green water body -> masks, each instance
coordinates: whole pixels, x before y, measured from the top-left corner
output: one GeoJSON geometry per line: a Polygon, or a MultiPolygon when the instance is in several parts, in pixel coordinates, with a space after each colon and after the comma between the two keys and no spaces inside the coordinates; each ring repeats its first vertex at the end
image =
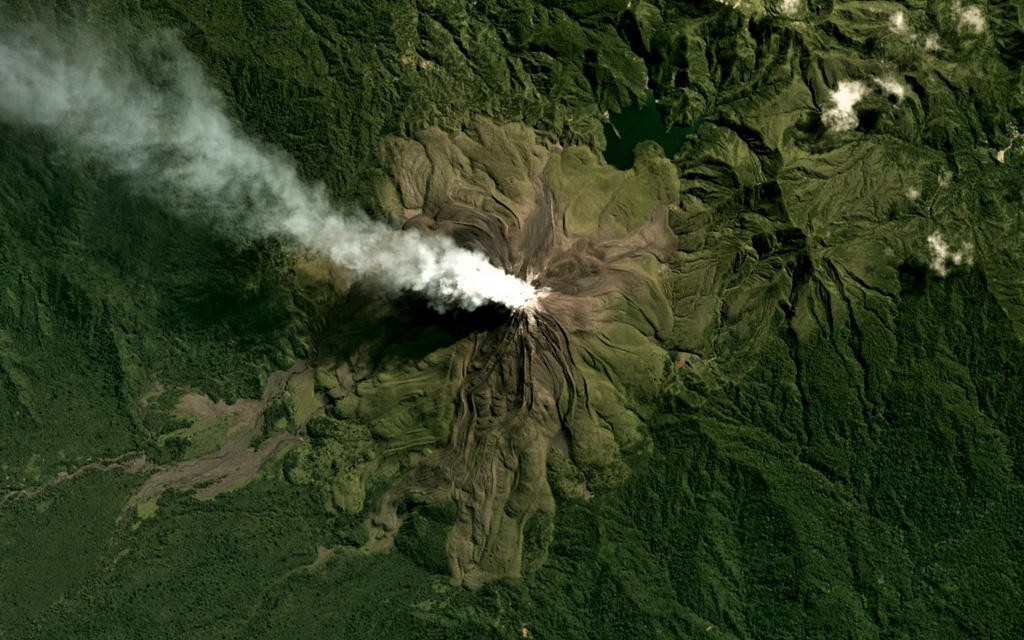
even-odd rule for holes
{"type": "Polygon", "coordinates": [[[629,169],[634,165],[634,147],[642,141],[653,140],[663,148],[667,157],[671,158],[679,151],[686,136],[694,132],[699,125],[699,120],[689,127],[667,127],[658,108],[653,91],[648,91],[645,103],[642,107],[627,107],[623,111],[611,114],[608,122],[603,125],[607,144],[604,156],[608,163],[620,169],[629,169]]]}

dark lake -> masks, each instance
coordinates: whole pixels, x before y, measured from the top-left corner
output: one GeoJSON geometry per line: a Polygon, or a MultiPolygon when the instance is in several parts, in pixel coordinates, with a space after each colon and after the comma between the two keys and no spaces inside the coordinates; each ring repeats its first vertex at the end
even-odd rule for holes
{"type": "Polygon", "coordinates": [[[620,112],[610,114],[609,122],[604,123],[604,130],[607,141],[607,147],[603,155],[608,163],[620,169],[628,169],[633,166],[634,158],[633,149],[640,141],[653,140],[663,147],[666,156],[670,158],[678,152],[686,136],[696,130],[700,120],[689,127],[666,127],[654,97],[653,91],[648,91],[645,103],[642,107],[628,107],[620,112]]]}

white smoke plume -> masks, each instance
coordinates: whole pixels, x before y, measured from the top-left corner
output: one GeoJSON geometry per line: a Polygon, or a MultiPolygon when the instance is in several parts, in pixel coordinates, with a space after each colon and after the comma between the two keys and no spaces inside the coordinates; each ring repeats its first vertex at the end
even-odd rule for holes
{"type": "Polygon", "coordinates": [[[375,278],[394,291],[415,291],[424,294],[439,312],[458,306],[470,310],[492,301],[516,310],[537,296],[533,286],[491,265],[484,255],[458,247],[450,238],[392,229],[358,211],[337,216],[323,186],[303,183],[290,159],[245,137],[224,113],[220,98],[198,63],[172,36],[164,35],[134,52],[136,64],[92,35],[65,32],[58,37],[0,32],[0,121],[45,130],[62,146],[101,162],[146,194],[161,200],[178,212],[212,216],[221,226],[256,236],[281,235],[326,254],[338,264],[362,276],[375,278]]]}

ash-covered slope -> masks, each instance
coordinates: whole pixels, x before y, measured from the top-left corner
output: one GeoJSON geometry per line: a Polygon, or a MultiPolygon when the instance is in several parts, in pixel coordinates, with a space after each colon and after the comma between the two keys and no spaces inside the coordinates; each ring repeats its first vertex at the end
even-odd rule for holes
{"type": "Polygon", "coordinates": [[[661,376],[667,356],[653,339],[671,328],[671,315],[659,281],[675,244],[666,221],[679,189],[672,165],[652,151],[635,169],[624,173],[601,163],[591,150],[581,147],[560,148],[538,142],[534,131],[521,125],[500,126],[479,119],[471,130],[452,136],[435,129],[422,132],[413,140],[390,138],[382,146],[393,182],[382,184],[382,199],[407,218],[406,227],[453,236],[461,245],[484,252],[495,264],[532,282],[543,293],[534,303],[515,312],[494,310],[495,324],[476,327],[479,315],[454,318],[465,325],[465,337],[428,353],[388,366],[386,376],[377,361],[336,360],[330,340],[319,345],[320,355],[345,370],[361,368],[360,380],[338,398],[336,417],[366,424],[399,451],[434,446],[385,495],[375,520],[385,541],[399,528],[406,503],[456,501],[458,518],[448,534],[447,554],[454,581],[476,586],[493,579],[521,574],[523,529],[536,512],[553,512],[554,504],[548,481],[548,456],[557,437],[569,445],[554,453],[582,473],[588,492],[619,484],[628,474],[621,452],[642,450],[646,441],[629,397],[661,376]],[[427,425],[444,428],[441,438],[422,440],[418,435],[427,425]],[[423,393],[436,385],[444,394],[423,393]]]}
{"type": "Polygon", "coordinates": [[[670,257],[674,244],[666,217],[678,189],[673,170],[664,159],[653,157],[633,172],[623,173],[601,164],[586,148],[557,149],[536,143],[534,131],[517,125],[498,126],[480,119],[470,132],[452,137],[435,130],[421,133],[415,141],[387,140],[385,147],[408,226],[446,234],[491,256],[502,268],[529,279],[543,294],[534,304],[515,312],[502,327],[472,337],[473,344],[452,367],[458,390],[451,439],[444,449],[427,458],[385,497],[380,519],[387,529],[396,528],[395,509],[411,494],[431,502],[453,498],[459,506],[458,520],[448,537],[447,553],[455,581],[472,584],[520,573],[523,528],[536,510],[551,511],[554,506],[547,480],[547,458],[553,439],[561,433],[570,444],[569,453],[594,488],[616,483],[625,473],[619,450],[639,447],[642,437],[625,396],[629,390],[656,379],[666,356],[650,339],[671,324],[657,278],[670,257]],[[429,169],[416,161],[427,157],[429,169]]]}

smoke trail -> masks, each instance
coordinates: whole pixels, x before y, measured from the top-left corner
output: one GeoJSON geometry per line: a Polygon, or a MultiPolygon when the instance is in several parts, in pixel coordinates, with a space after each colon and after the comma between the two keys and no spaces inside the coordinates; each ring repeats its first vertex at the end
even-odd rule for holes
{"type": "Polygon", "coordinates": [[[219,98],[197,61],[172,36],[164,35],[137,51],[135,64],[89,35],[64,33],[60,38],[0,33],[0,118],[17,125],[43,128],[61,143],[102,162],[146,194],[168,202],[176,212],[212,215],[223,226],[255,236],[284,235],[326,254],[338,264],[366,277],[376,277],[395,291],[408,290],[424,293],[438,311],[457,306],[470,310],[491,301],[516,309],[535,297],[534,287],[492,266],[484,255],[460,248],[449,238],[391,229],[358,211],[344,216],[335,216],[324,186],[304,184],[290,160],[245,138],[224,113],[219,98]]]}

